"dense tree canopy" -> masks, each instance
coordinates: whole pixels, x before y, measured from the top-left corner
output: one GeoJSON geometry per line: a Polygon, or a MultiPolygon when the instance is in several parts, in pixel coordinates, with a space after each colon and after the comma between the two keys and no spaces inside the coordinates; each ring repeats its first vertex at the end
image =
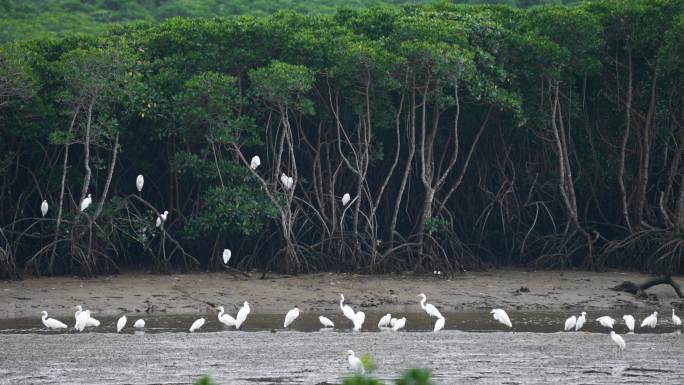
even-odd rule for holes
{"type": "Polygon", "coordinates": [[[69,35],[62,39],[38,39],[2,45],[0,60],[0,266],[3,275],[110,272],[128,265],[151,265],[162,271],[174,268],[219,267],[221,250],[231,247],[238,268],[258,267],[293,272],[327,269],[372,272],[393,270],[454,271],[497,264],[598,268],[613,266],[681,273],[684,250],[684,0],[614,2],[601,0],[574,5],[519,8],[502,5],[412,5],[401,7],[347,8],[328,14],[277,13],[273,15],[202,19],[175,18],[163,22],[119,26],[102,35],[69,35]],[[88,193],[94,198],[90,209],[81,212],[77,206],[88,193]],[[145,188],[139,194],[134,183],[138,174],[145,175],[145,188]],[[51,208],[44,218],[39,209],[44,198],[51,208]],[[167,209],[169,218],[156,227],[156,218],[167,209]],[[255,154],[261,159],[259,167],[249,167],[255,154]]]}

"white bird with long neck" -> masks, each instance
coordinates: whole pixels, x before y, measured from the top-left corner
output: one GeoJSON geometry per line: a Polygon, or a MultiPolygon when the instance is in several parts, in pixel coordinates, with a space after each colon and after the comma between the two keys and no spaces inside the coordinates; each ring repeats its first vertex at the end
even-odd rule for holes
{"type": "Polygon", "coordinates": [[[404,317],[401,318],[396,320],[392,327],[392,331],[394,331],[395,332],[400,330],[405,327],[406,323],[406,318],[404,317]]]}
{"type": "Polygon", "coordinates": [[[137,320],[136,320],[133,326],[133,327],[137,329],[141,329],[145,327],[145,321],[143,319],[139,319],[137,320]]]}
{"type": "Polygon", "coordinates": [[[294,307],[294,308],[287,312],[284,322],[284,328],[286,328],[290,325],[299,317],[300,313],[298,307],[294,307]]]}
{"type": "Polygon", "coordinates": [[[612,329],[614,325],[615,321],[616,320],[608,316],[603,316],[596,319],[603,327],[610,328],[612,329]]]}
{"type": "Polygon", "coordinates": [[[353,322],[353,331],[360,331],[364,322],[365,322],[365,313],[362,311],[358,311],[355,315],[353,322]]]}
{"type": "Polygon", "coordinates": [[[236,329],[240,329],[241,325],[244,323],[247,318],[247,317],[251,311],[251,309],[248,302],[246,301],[245,301],[240,309],[237,314],[236,319],[236,323],[235,325],[236,329]]]}
{"type": "Polygon", "coordinates": [[[584,325],[586,321],[586,312],[581,312],[581,314],[577,319],[575,327],[575,331],[579,331],[584,325]]]}
{"type": "Polygon", "coordinates": [[[293,178],[288,176],[284,173],[282,173],[280,179],[280,181],[285,189],[289,190],[293,188],[294,182],[293,178]]]}
{"type": "Polygon", "coordinates": [[[91,204],[92,202],[92,198],[90,192],[82,201],[80,204],[80,211],[82,212],[86,210],[91,204]]]}
{"type": "Polygon", "coordinates": [[[576,325],[577,321],[577,317],[573,315],[573,316],[570,317],[566,319],[564,326],[564,331],[568,331],[574,329],[576,325]]]}
{"type": "Polygon", "coordinates": [[[392,318],[390,313],[388,313],[379,320],[378,324],[378,328],[382,330],[388,328],[389,325],[392,318]]]}
{"type": "Polygon", "coordinates": [[[497,308],[498,309],[494,309],[489,313],[493,314],[493,318],[500,323],[512,328],[512,324],[508,315],[507,314],[503,309],[497,308]]]}
{"type": "Polygon", "coordinates": [[[67,325],[53,318],[46,318],[48,317],[48,313],[46,311],[42,311],[42,321],[43,325],[49,329],[66,329],[67,325]]]}
{"type": "Polygon", "coordinates": [[[657,312],[658,311],[654,312],[643,320],[640,327],[643,328],[647,326],[651,328],[655,328],[657,324],[657,312]]]}
{"type": "Polygon", "coordinates": [[[232,253],[230,249],[224,249],[222,256],[222,257],[224,264],[228,264],[229,261],[232,255],[232,253]]]}
{"type": "Polygon", "coordinates": [[[252,157],[250,164],[250,169],[252,170],[256,170],[261,164],[260,156],[256,155],[252,157]]]}
{"type": "Polygon", "coordinates": [[[362,361],[359,358],[355,356],[354,352],[352,350],[348,350],[347,354],[348,356],[348,362],[351,369],[358,374],[362,375],[366,372],[365,371],[362,361]]]}
{"type": "Polygon", "coordinates": [[[143,175],[138,175],[136,179],[136,187],[139,193],[140,192],[141,192],[143,188],[144,184],[144,179],[143,175]]]}
{"type": "Polygon", "coordinates": [[[42,217],[45,217],[47,213],[49,208],[48,203],[46,200],[43,200],[41,204],[41,213],[42,217]]]}
{"type": "Polygon", "coordinates": [[[168,216],[168,211],[164,211],[163,213],[159,215],[156,221],[156,227],[160,227],[162,223],[166,221],[168,216]]]}
{"type": "Polygon", "coordinates": [[[678,326],[680,326],[682,323],[681,319],[675,314],[675,310],[673,307],[672,312],[672,319],[673,325],[678,326]]]}
{"type": "Polygon", "coordinates": [[[120,333],[123,329],[125,326],[127,322],[127,317],[124,315],[118,319],[117,324],[117,333],[120,333]]]}
{"type": "Polygon", "coordinates": [[[226,313],[223,306],[216,307],[219,312],[218,315],[218,321],[229,327],[234,326],[236,326],[237,322],[235,318],[234,318],[230,315],[226,313]]]}
{"type": "Polygon", "coordinates": [[[417,296],[422,298],[420,302],[421,307],[429,316],[437,318],[444,318],[437,308],[433,305],[429,303],[426,304],[426,295],[422,293],[421,293],[417,296]]]}
{"type": "MultiPolygon", "coordinates": [[[[100,322],[96,319],[91,317],[89,311],[88,315],[90,315],[83,321],[85,322],[84,327],[96,327],[100,326],[100,322]]],[[[78,322],[79,315],[83,313],[83,310],[81,305],[77,305],[74,309],[76,309],[75,316],[76,321],[78,322]]]]}
{"type": "Polygon", "coordinates": [[[354,322],[354,320],[356,313],[351,307],[352,306],[346,305],[344,303],[345,299],[343,294],[340,294],[341,299],[340,300],[340,307],[345,317],[354,322]]]}
{"type": "Polygon", "coordinates": [[[200,318],[193,322],[193,323],[189,329],[189,332],[194,332],[198,330],[204,325],[206,321],[204,318],[200,318]]]}
{"type": "Polygon", "coordinates": [[[345,193],[342,198],[341,201],[343,206],[347,206],[351,199],[351,197],[349,193],[345,193]]]}
{"type": "Polygon", "coordinates": [[[435,323],[434,327],[433,332],[436,333],[443,329],[445,325],[445,319],[443,318],[439,318],[435,323]]]}
{"type": "Polygon", "coordinates": [[[328,318],[324,316],[319,316],[319,322],[326,328],[334,328],[334,323],[328,318]]]}
{"type": "Polygon", "coordinates": [[[611,331],[610,334],[612,341],[618,346],[618,350],[623,350],[626,348],[626,344],[623,338],[619,335],[614,332],[616,331],[611,331]]]}
{"type": "Polygon", "coordinates": [[[630,332],[633,332],[635,328],[635,320],[633,316],[631,315],[623,315],[623,317],[622,317],[625,323],[625,324],[630,332]]]}
{"type": "Polygon", "coordinates": [[[77,318],[76,319],[75,329],[80,332],[82,332],[86,327],[89,319],[91,319],[91,314],[90,310],[85,310],[78,314],[77,318]]]}

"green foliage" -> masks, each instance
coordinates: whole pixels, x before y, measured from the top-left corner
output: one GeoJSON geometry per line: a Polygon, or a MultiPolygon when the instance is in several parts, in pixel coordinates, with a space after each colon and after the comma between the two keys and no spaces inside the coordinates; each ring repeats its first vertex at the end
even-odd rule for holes
{"type": "Polygon", "coordinates": [[[195,382],[195,385],[215,385],[215,384],[209,376],[203,376],[195,382]]]}
{"type": "Polygon", "coordinates": [[[397,385],[434,385],[430,380],[430,371],[423,369],[410,369],[405,372],[403,377],[396,382],[397,385]]]}

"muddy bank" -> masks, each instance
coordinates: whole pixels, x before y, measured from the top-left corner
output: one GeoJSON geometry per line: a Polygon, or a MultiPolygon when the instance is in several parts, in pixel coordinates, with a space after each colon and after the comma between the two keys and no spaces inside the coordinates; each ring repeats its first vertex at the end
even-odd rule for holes
{"type": "Polygon", "coordinates": [[[229,307],[249,300],[253,313],[273,313],[284,312],[296,305],[305,311],[338,311],[339,294],[344,293],[351,305],[363,309],[381,311],[416,311],[418,304],[416,294],[426,292],[429,301],[445,311],[479,310],[499,306],[512,310],[583,310],[626,308],[633,309],[659,309],[664,312],[681,303],[670,286],[657,286],[648,291],[656,296],[648,300],[639,299],[627,293],[618,293],[607,289],[625,280],[640,282],[650,276],[634,273],[613,272],[601,273],[581,271],[545,271],[497,270],[488,272],[467,273],[448,279],[396,275],[370,276],[325,273],[290,277],[270,275],[262,281],[256,273],[253,278],[237,277],[223,273],[203,273],[176,275],[157,275],[134,273],[85,280],[73,277],[39,278],[13,282],[0,282],[0,318],[15,318],[37,316],[45,309],[55,316],[73,316],[73,305],[82,304],[100,316],[115,316],[123,312],[131,314],[186,314],[213,313],[210,304],[220,304],[229,307]]]}
{"type": "Polygon", "coordinates": [[[541,384],[564,383],[603,384],[625,383],[664,384],[680,384],[684,374],[679,358],[684,354],[681,334],[639,334],[625,336],[628,349],[618,354],[608,335],[604,333],[468,333],[449,331],[438,333],[306,333],[289,332],[215,332],[124,335],[95,333],[46,335],[30,334],[2,335],[3,359],[0,369],[0,384],[46,384],[53,383],[76,384],[183,384],[190,383],[203,374],[209,374],[219,384],[243,385],[250,384],[338,384],[349,371],[343,352],[351,348],[359,354],[370,352],[377,366],[377,376],[384,379],[395,379],[405,367],[417,366],[431,369],[437,385],[467,384],[541,384]]]}

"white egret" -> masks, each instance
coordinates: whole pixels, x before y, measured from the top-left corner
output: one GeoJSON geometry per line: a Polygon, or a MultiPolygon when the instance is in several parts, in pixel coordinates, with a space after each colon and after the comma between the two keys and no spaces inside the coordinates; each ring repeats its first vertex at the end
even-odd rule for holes
{"type": "Polygon", "coordinates": [[[388,327],[392,318],[390,313],[388,313],[380,319],[378,323],[378,327],[379,329],[383,329],[388,327]]]}
{"type": "Polygon", "coordinates": [[[342,205],[345,206],[350,202],[351,198],[351,197],[349,193],[345,193],[342,198],[342,205]]]}
{"type": "Polygon", "coordinates": [[[586,312],[581,312],[581,314],[577,319],[575,327],[575,331],[579,331],[584,325],[586,321],[586,312]]]}
{"type": "Polygon", "coordinates": [[[294,307],[294,308],[287,312],[284,322],[284,328],[287,328],[293,321],[299,317],[300,312],[298,308],[299,307],[294,307]]]}
{"type": "Polygon", "coordinates": [[[493,314],[493,318],[499,322],[511,328],[512,324],[509,317],[505,311],[503,309],[497,308],[498,309],[494,309],[489,313],[493,314]]]}
{"type": "Polygon", "coordinates": [[[433,331],[434,332],[436,333],[443,329],[445,325],[445,319],[443,318],[439,318],[435,323],[433,331]]]}
{"type": "Polygon", "coordinates": [[[623,315],[623,317],[622,317],[625,323],[625,324],[630,332],[633,332],[635,327],[635,320],[633,316],[631,315],[623,315]]]}
{"type": "Polygon", "coordinates": [[[226,313],[223,306],[216,307],[219,312],[218,315],[218,321],[222,323],[229,327],[234,326],[236,326],[237,322],[235,318],[234,318],[230,315],[226,313]]]}
{"type": "Polygon", "coordinates": [[[254,155],[256,156],[253,156],[250,163],[250,167],[252,170],[256,170],[261,164],[260,158],[258,155],[254,155]]]}
{"type": "Polygon", "coordinates": [[[348,362],[350,366],[350,368],[358,374],[364,375],[365,371],[362,361],[357,357],[355,356],[354,351],[350,350],[347,352],[348,358],[348,362]]]}
{"type": "Polygon", "coordinates": [[[288,176],[284,173],[282,173],[280,178],[280,182],[281,182],[285,189],[289,190],[292,189],[294,183],[293,178],[288,176]]]}
{"type": "Polygon", "coordinates": [[[84,211],[89,207],[92,202],[92,198],[90,192],[82,201],[80,205],[80,211],[84,211]]]}
{"type": "Polygon", "coordinates": [[[391,318],[390,321],[389,326],[392,327],[394,326],[397,321],[397,319],[395,318],[391,318]]]}
{"type": "Polygon", "coordinates": [[[139,193],[140,192],[141,192],[143,188],[144,184],[144,179],[143,175],[138,175],[136,179],[136,187],[139,193]]]}
{"type": "Polygon", "coordinates": [[[327,328],[327,327],[334,328],[334,323],[328,318],[324,316],[319,316],[319,320],[322,325],[327,328]]]}
{"type": "Polygon", "coordinates": [[[365,320],[365,313],[361,311],[360,311],[355,314],[353,321],[354,327],[353,326],[353,331],[360,331],[365,320]]]}
{"type": "Polygon", "coordinates": [[[43,200],[41,204],[41,211],[42,217],[45,217],[48,211],[49,205],[48,207],[48,202],[45,200],[43,200]]]}
{"type": "Polygon", "coordinates": [[[643,320],[640,327],[642,328],[647,326],[651,328],[655,328],[657,323],[657,312],[658,311],[654,312],[643,320]]]}
{"type": "Polygon", "coordinates": [[[356,314],[353,309],[349,305],[345,305],[344,303],[345,299],[343,294],[340,294],[341,299],[340,302],[340,307],[343,312],[344,316],[349,319],[353,322],[356,314]]]}
{"type": "Polygon", "coordinates": [[[200,329],[205,323],[207,321],[203,318],[200,318],[193,322],[193,323],[189,329],[189,332],[193,332],[200,329]]]}
{"type": "Polygon", "coordinates": [[[396,320],[393,326],[392,327],[392,331],[396,332],[405,327],[406,323],[406,318],[404,317],[401,318],[396,320]]]}
{"type": "Polygon", "coordinates": [[[118,319],[117,324],[117,333],[121,332],[121,331],[125,326],[127,322],[127,317],[124,315],[118,319]]]}
{"type": "Polygon", "coordinates": [[[614,332],[616,331],[611,331],[610,334],[611,338],[616,345],[617,345],[619,350],[623,350],[626,348],[626,344],[623,338],[619,335],[614,332]]]}
{"type": "MultiPolygon", "coordinates": [[[[91,317],[89,311],[89,316],[85,319],[85,323],[84,327],[98,327],[100,324],[99,320],[96,319],[91,317]]],[[[74,306],[76,307],[75,318],[78,323],[78,319],[79,315],[83,313],[83,311],[81,305],[74,306]]]]}
{"type": "Polygon", "coordinates": [[[672,320],[674,325],[676,326],[680,326],[682,323],[681,319],[675,314],[675,310],[673,307],[672,312],[672,320]]]}
{"type": "Polygon", "coordinates": [[[48,313],[46,311],[42,311],[42,324],[49,329],[63,329],[67,328],[67,325],[53,318],[46,318],[48,317],[48,313]]]}
{"type": "Polygon", "coordinates": [[[133,326],[133,327],[138,329],[146,327],[145,326],[145,321],[143,319],[139,319],[137,320],[136,320],[133,326]]]}
{"type": "Polygon", "coordinates": [[[168,216],[168,211],[165,211],[161,214],[160,214],[156,221],[156,227],[160,227],[162,223],[166,221],[168,216]]]}
{"type": "Polygon", "coordinates": [[[87,326],[87,322],[90,317],[90,310],[86,310],[79,313],[76,319],[75,329],[80,332],[82,332],[85,328],[87,326]]]}
{"type": "Polygon", "coordinates": [[[230,249],[224,249],[223,252],[222,257],[224,264],[228,264],[229,261],[232,255],[232,253],[230,249]]]}
{"type": "Polygon", "coordinates": [[[422,298],[420,302],[421,308],[426,311],[429,316],[439,318],[444,318],[437,308],[433,305],[429,303],[426,304],[426,298],[425,294],[421,293],[417,296],[422,298]]]}
{"type": "Polygon", "coordinates": [[[570,317],[566,319],[564,326],[564,330],[567,331],[574,329],[576,326],[577,321],[577,317],[573,315],[573,316],[570,317]]]}
{"type": "Polygon", "coordinates": [[[598,321],[603,327],[612,328],[613,328],[615,321],[616,320],[608,316],[602,316],[595,320],[598,321]]]}
{"type": "Polygon", "coordinates": [[[238,312],[236,318],[236,322],[235,326],[238,330],[244,322],[251,311],[249,304],[246,300],[241,308],[238,312]]]}

